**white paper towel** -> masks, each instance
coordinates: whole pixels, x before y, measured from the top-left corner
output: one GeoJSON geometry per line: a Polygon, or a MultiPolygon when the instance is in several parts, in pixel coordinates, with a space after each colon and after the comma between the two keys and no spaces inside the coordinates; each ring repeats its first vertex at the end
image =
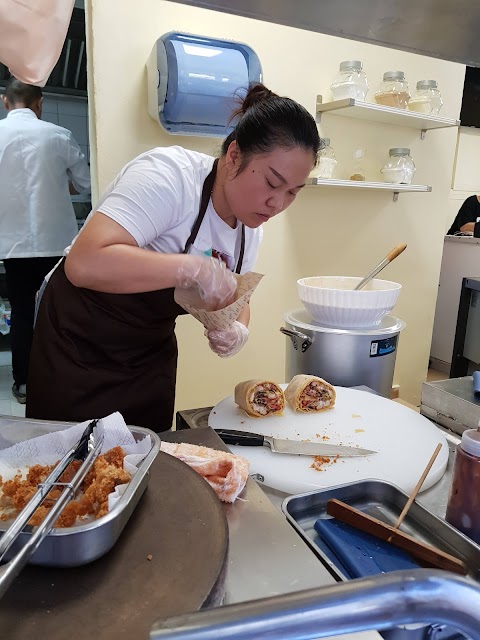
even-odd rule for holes
{"type": "MultiPolygon", "coordinates": [[[[25,475],[28,467],[36,464],[49,465],[56,463],[76,444],[91,421],[91,419],[63,430],[44,435],[17,443],[6,449],[0,450],[0,475],[4,481],[12,479],[19,472],[25,475]]],[[[117,412],[98,420],[97,427],[104,435],[104,440],[101,451],[103,453],[117,446],[121,446],[127,455],[124,459],[124,469],[134,476],[140,463],[152,448],[152,442],[149,435],[137,442],[125,422],[121,414],[117,412]]],[[[111,510],[129,484],[116,486],[115,492],[109,494],[109,510],[111,510]]]]}

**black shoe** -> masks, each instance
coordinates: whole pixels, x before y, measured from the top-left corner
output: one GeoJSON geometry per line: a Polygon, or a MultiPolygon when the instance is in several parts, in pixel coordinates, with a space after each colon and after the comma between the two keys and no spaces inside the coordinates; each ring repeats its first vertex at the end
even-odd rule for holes
{"type": "Polygon", "coordinates": [[[25,404],[27,396],[26,395],[26,385],[17,385],[14,383],[12,387],[12,393],[14,397],[15,397],[20,404],[25,404]]]}

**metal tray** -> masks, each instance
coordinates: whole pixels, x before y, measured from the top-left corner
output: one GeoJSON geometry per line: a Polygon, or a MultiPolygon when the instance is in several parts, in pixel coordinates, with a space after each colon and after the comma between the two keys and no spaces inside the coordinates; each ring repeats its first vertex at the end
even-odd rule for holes
{"type": "MultiPolygon", "coordinates": [[[[408,499],[408,495],[393,484],[377,480],[366,480],[359,482],[349,483],[331,488],[297,495],[286,498],[282,504],[282,510],[289,522],[322,561],[336,579],[344,581],[349,579],[346,569],[323,541],[314,528],[317,519],[330,517],[327,513],[327,502],[334,497],[390,525],[395,523],[408,499]]],[[[480,547],[467,537],[414,501],[401,526],[402,530],[423,542],[453,555],[464,561],[469,570],[469,577],[480,582],[480,547]]]]}
{"type": "MultiPolygon", "coordinates": [[[[136,441],[143,439],[148,434],[152,440],[152,448],[139,465],[137,472],[129,483],[125,491],[112,510],[104,516],[89,523],[67,528],[52,530],[43,541],[38,549],[31,557],[29,563],[37,565],[53,567],[73,567],[86,564],[97,559],[109,551],[115,544],[146,488],[150,477],[150,467],[160,449],[160,438],[156,433],[144,428],[133,426],[128,426],[136,441]]],[[[7,556],[6,560],[10,559],[23,547],[31,531],[22,532],[7,556]]],[[[41,425],[43,433],[51,431],[44,421],[41,425]]],[[[0,535],[6,530],[6,526],[1,522],[0,527],[0,535]]],[[[54,423],[51,430],[58,430],[58,423],[54,423]]],[[[71,424],[65,423],[62,428],[68,428],[71,424]]],[[[21,420],[19,420],[16,425],[21,427],[21,420]]],[[[36,421],[29,421],[29,427],[36,421]]],[[[41,435],[38,431],[34,435],[41,435]]]]}

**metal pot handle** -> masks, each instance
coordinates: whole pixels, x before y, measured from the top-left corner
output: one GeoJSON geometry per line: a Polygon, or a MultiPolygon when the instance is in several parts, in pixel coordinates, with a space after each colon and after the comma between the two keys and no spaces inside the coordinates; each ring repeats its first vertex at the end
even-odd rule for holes
{"type": "Polygon", "coordinates": [[[301,346],[301,350],[303,354],[311,345],[312,341],[310,337],[300,332],[295,330],[291,330],[281,327],[280,332],[287,336],[291,338],[293,345],[296,350],[298,349],[297,339],[302,341],[301,346]]]}

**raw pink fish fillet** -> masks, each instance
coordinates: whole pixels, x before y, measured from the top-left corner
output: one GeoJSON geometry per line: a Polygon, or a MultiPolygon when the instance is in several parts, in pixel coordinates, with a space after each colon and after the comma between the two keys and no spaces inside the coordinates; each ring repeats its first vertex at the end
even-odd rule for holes
{"type": "Polygon", "coordinates": [[[216,493],[222,502],[233,503],[245,486],[248,477],[250,464],[245,458],[226,452],[187,443],[171,443],[162,441],[161,446],[162,451],[179,459],[187,464],[204,478],[216,493]]]}

